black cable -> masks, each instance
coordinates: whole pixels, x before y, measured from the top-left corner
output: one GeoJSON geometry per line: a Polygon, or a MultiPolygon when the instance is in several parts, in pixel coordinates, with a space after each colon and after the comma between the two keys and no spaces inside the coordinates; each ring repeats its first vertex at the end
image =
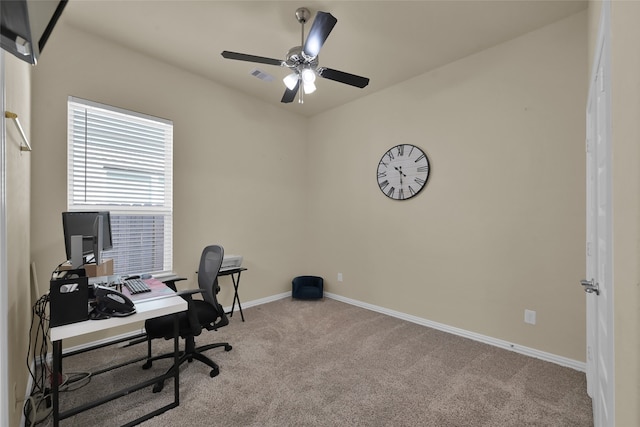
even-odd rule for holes
{"type": "Polygon", "coordinates": [[[50,280],[55,280],[55,277],[53,276],[58,276],[56,275],[60,272],[60,268],[68,261],[64,261],[61,263],[52,271],[50,280]]]}
{"type": "Polygon", "coordinates": [[[32,309],[32,320],[29,331],[28,348],[27,358],[26,362],[29,373],[33,381],[32,388],[29,399],[25,403],[23,410],[28,425],[33,425],[45,419],[38,420],[39,412],[42,407],[42,403],[45,402],[46,408],[50,408],[50,390],[48,386],[48,381],[50,370],[47,361],[49,334],[49,319],[46,311],[49,301],[49,294],[45,294],[36,301],[32,309]],[[35,371],[32,369],[31,364],[32,356],[35,371]],[[38,356],[40,360],[40,368],[38,368],[38,356]]]}
{"type": "Polygon", "coordinates": [[[46,309],[49,299],[49,295],[45,294],[37,300],[32,309],[32,322],[30,327],[29,334],[27,361],[27,366],[31,377],[33,381],[33,391],[38,391],[43,392],[46,385],[46,371],[48,367],[46,363],[46,359],[48,351],[48,339],[49,333],[48,329],[49,323],[49,319],[46,313],[46,309]],[[40,356],[41,363],[46,369],[40,369],[39,376],[36,368],[36,372],[32,371],[30,361],[33,353],[34,367],[37,366],[37,357],[40,356]],[[34,325],[36,325],[36,330],[34,334],[34,325]],[[40,349],[37,348],[39,343],[40,349]],[[40,337],[40,343],[38,342],[40,337]]]}
{"type": "MultiPolygon", "coordinates": [[[[32,387],[30,395],[23,408],[27,426],[32,426],[48,418],[52,409],[51,404],[51,386],[53,381],[58,381],[60,391],[73,391],[82,387],[91,381],[91,374],[83,372],[79,373],[73,373],[74,377],[68,377],[62,382],[62,372],[60,378],[53,378],[53,372],[47,360],[50,338],[50,318],[47,312],[51,296],[47,292],[33,304],[31,324],[29,329],[28,348],[26,362],[28,371],[32,381],[32,387]],[[33,360],[33,370],[30,362],[33,360]],[[41,407],[44,402],[47,407],[41,407]]],[[[58,276],[65,261],[57,266],[51,275],[51,280],[55,280],[54,276],[58,276]]]]}

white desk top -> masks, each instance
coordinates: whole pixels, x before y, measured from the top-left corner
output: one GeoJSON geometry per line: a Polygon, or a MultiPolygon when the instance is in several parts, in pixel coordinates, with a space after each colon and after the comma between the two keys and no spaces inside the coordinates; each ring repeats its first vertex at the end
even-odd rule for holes
{"type": "Polygon", "coordinates": [[[140,301],[135,303],[136,309],[136,313],[126,317],[113,317],[108,319],[98,320],[89,320],[50,328],[50,340],[55,341],[65,339],[130,324],[149,319],[188,310],[187,309],[187,302],[179,296],[168,296],[168,297],[146,301],[140,301]]]}

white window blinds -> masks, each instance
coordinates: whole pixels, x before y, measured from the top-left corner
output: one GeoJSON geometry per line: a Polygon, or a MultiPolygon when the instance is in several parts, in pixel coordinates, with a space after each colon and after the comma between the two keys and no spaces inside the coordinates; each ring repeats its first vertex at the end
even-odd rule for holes
{"type": "Polygon", "coordinates": [[[173,125],[171,121],[121,109],[69,96],[68,103],[68,211],[109,210],[111,217],[113,249],[104,253],[102,258],[113,258],[115,274],[164,273],[172,270],[172,179],[173,125]]]}

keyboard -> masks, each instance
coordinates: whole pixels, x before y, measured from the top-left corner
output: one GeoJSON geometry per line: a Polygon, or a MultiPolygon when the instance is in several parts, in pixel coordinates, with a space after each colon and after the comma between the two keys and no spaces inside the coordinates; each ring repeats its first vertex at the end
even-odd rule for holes
{"type": "Polygon", "coordinates": [[[123,285],[127,288],[132,295],[135,294],[147,292],[151,292],[151,290],[147,284],[143,280],[139,279],[129,279],[123,281],[123,285]]]}

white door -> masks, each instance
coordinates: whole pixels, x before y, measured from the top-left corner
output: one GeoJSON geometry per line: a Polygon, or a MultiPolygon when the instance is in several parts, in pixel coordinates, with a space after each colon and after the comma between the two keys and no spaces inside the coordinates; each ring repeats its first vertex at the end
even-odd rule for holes
{"type": "MultiPolygon", "coordinates": [[[[4,117],[0,118],[0,348],[8,348],[8,327],[9,313],[7,284],[6,229],[6,210],[5,195],[6,179],[4,171],[6,170],[5,141],[6,141],[5,132],[6,127],[4,117]]],[[[0,351],[0,426],[9,426],[9,410],[10,406],[9,402],[8,351],[0,351]]],[[[5,74],[4,51],[0,48],[0,108],[4,113],[5,109],[5,74]]]]}
{"type": "Polygon", "coordinates": [[[612,211],[611,196],[612,192],[611,147],[611,99],[609,44],[609,2],[603,2],[602,14],[587,107],[587,278],[581,282],[587,292],[587,374],[588,390],[593,402],[594,427],[614,427],[614,345],[613,328],[612,211]]]}

